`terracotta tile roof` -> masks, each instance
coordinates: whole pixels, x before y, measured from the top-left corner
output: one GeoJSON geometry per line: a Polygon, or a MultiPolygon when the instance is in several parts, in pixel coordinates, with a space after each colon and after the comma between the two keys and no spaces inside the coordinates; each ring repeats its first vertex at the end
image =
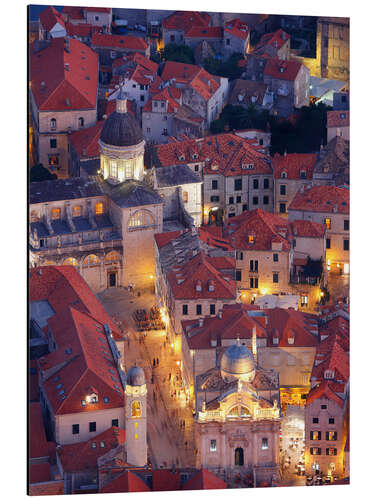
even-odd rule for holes
{"type": "Polygon", "coordinates": [[[39,368],[44,375],[43,390],[55,414],[64,414],[81,413],[122,407],[124,403],[123,388],[111,350],[102,324],[89,315],[70,306],[65,310],[58,312],[46,321],[58,345],[58,349],[38,359],[39,368]],[[93,392],[98,393],[98,402],[82,405],[82,401],[93,392]],[[48,377],[51,368],[53,373],[48,377]],[[106,403],[104,398],[108,398],[106,403]]]}
{"type": "Polygon", "coordinates": [[[70,22],[66,22],[66,30],[68,35],[72,37],[74,36],[81,37],[91,37],[92,33],[96,31],[99,31],[100,28],[98,26],[94,26],[90,24],[84,23],[74,24],[70,22]]]}
{"type": "Polygon", "coordinates": [[[289,206],[289,210],[299,210],[311,212],[334,213],[349,214],[349,206],[350,202],[349,197],[349,190],[345,188],[341,188],[333,186],[314,186],[296,194],[289,206]]]}
{"type": "Polygon", "coordinates": [[[62,445],[57,451],[61,463],[63,468],[64,472],[76,472],[83,471],[86,469],[96,469],[98,458],[107,453],[112,449],[116,448],[125,442],[125,430],[115,427],[111,427],[100,434],[84,442],[66,445],[62,445]]]}
{"type": "Polygon", "coordinates": [[[107,13],[109,14],[111,12],[111,8],[97,7],[83,7],[83,9],[89,12],[107,13]]]}
{"type": "Polygon", "coordinates": [[[168,244],[173,240],[182,234],[182,233],[181,229],[180,231],[174,231],[156,234],[154,236],[156,244],[157,244],[158,248],[162,248],[164,246],[168,244]]]}
{"type": "Polygon", "coordinates": [[[146,104],[143,109],[144,112],[152,112],[152,101],[162,101],[166,103],[164,110],[167,113],[171,114],[176,113],[181,106],[180,102],[176,101],[172,96],[171,88],[167,87],[162,90],[158,93],[156,93],[150,98],[146,104]]]}
{"type": "Polygon", "coordinates": [[[34,459],[49,456],[49,446],[47,441],[44,427],[40,402],[29,403],[29,459],[34,459]]]}
{"type": "Polygon", "coordinates": [[[327,127],[349,127],[350,123],[350,111],[346,110],[347,111],[328,111],[327,114],[327,127]]]}
{"type": "Polygon", "coordinates": [[[150,75],[155,75],[158,69],[158,64],[146,57],[141,53],[135,52],[136,53],[131,53],[123,56],[114,60],[112,66],[114,68],[118,68],[122,66],[132,65],[133,66],[138,66],[142,68],[146,72],[150,75]]]}
{"type": "Polygon", "coordinates": [[[65,28],[65,24],[61,14],[52,6],[48,6],[47,8],[40,13],[39,18],[40,22],[42,25],[45,31],[49,32],[56,24],[60,24],[63,28],[65,28]]]}
{"type": "Polygon", "coordinates": [[[291,245],[292,236],[290,223],[286,219],[282,218],[275,214],[258,209],[250,211],[246,211],[239,215],[228,219],[224,231],[224,235],[229,241],[232,247],[236,249],[250,250],[255,250],[272,251],[272,243],[282,243],[281,251],[289,252],[291,245]],[[253,237],[253,242],[248,241],[251,234],[253,237]]]}
{"type": "Polygon", "coordinates": [[[221,479],[211,472],[205,469],[201,469],[194,474],[182,487],[183,490],[194,490],[217,489],[227,489],[227,483],[221,479]]]}
{"type": "Polygon", "coordinates": [[[281,155],[276,153],[272,159],[272,163],[274,171],[275,178],[280,179],[282,178],[281,173],[286,172],[286,179],[312,179],[313,177],[314,167],[318,159],[318,155],[315,153],[310,154],[300,153],[294,153],[281,155]],[[305,177],[301,177],[301,172],[305,172],[305,177]]]}
{"type": "Polygon", "coordinates": [[[295,220],[291,222],[292,228],[293,236],[301,237],[314,238],[323,238],[326,233],[326,227],[324,224],[316,223],[311,221],[305,220],[295,220]]]}
{"type": "Polygon", "coordinates": [[[94,48],[98,47],[109,48],[119,48],[125,50],[137,50],[141,52],[146,52],[148,45],[143,38],[130,35],[118,35],[106,34],[94,33],[92,37],[91,44],[94,48]]]}
{"type": "Polygon", "coordinates": [[[237,18],[232,20],[225,23],[224,27],[224,31],[226,35],[231,34],[229,35],[234,36],[243,40],[245,40],[249,34],[249,28],[247,24],[242,22],[239,18],[237,18]]]}
{"type": "Polygon", "coordinates": [[[98,142],[104,124],[104,120],[101,120],[91,127],[75,131],[69,136],[69,138],[74,147],[75,150],[80,158],[98,158],[100,154],[100,150],[98,142]]]}
{"type": "Polygon", "coordinates": [[[231,133],[223,133],[198,139],[174,140],[169,143],[156,146],[156,153],[160,166],[165,166],[198,162],[204,162],[204,174],[220,174],[227,177],[231,176],[259,174],[272,174],[272,169],[266,156],[254,144],[254,140],[244,139],[231,133]],[[249,165],[253,168],[243,168],[249,165]]]}
{"type": "Polygon", "coordinates": [[[49,495],[47,496],[56,495],[64,495],[64,480],[57,481],[51,481],[43,483],[37,484],[30,484],[28,490],[28,494],[31,496],[40,496],[49,495]]]}
{"type": "Polygon", "coordinates": [[[306,401],[306,406],[308,406],[316,400],[319,399],[327,399],[333,401],[341,407],[345,406],[344,405],[344,400],[340,397],[332,390],[331,385],[328,381],[324,381],[318,386],[313,388],[308,394],[306,401]]]}
{"type": "Polygon", "coordinates": [[[326,380],[324,376],[326,370],[332,371],[334,374],[334,381],[344,383],[348,381],[350,370],[348,353],[344,350],[338,338],[335,335],[323,341],[319,346],[316,354],[314,366],[312,370],[311,378],[318,382],[326,380]]]}
{"type": "Polygon", "coordinates": [[[37,463],[29,465],[29,483],[39,483],[44,482],[51,481],[52,477],[51,472],[50,465],[47,461],[43,463],[37,463]]]}
{"type": "Polygon", "coordinates": [[[69,18],[77,20],[83,20],[85,19],[82,7],[70,6],[64,6],[62,13],[69,17],[69,18]]]}
{"type": "Polygon", "coordinates": [[[234,258],[232,257],[220,256],[208,256],[207,258],[208,262],[212,264],[215,268],[221,271],[226,270],[234,270],[235,268],[236,263],[234,258]]]}
{"type": "Polygon", "coordinates": [[[190,349],[212,349],[211,341],[216,341],[219,347],[223,339],[235,339],[239,336],[242,339],[251,339],[253,328],[256,327],[256,333],[258,338],[266,338],[266,312],[261,313],[257,316],[250,316],[248,312],[260,310],[257,306],[251,306],[244,304],[224,304],[222,311],[222,318],[217,317],[207,317],[203,319],[203,325],[199,326],[199,320],[188,320],[182,321],[182,327],[188,344],[190,349]]]}
{"type": "Polygon", "coordinates": [[[290,35],[286,32],[279,28],[276,32],[268,33],[264,34],[256,46],[256,49],[262,48],[268,45],[272,46],[274,48],[279,49],[290,39],[290,35]]]}
{"type": "MultiPolygon", "coordinates": [[[[261,106],[263,104],[264,96],[268,87],[266,83],[240,79],[236,79],[234,83],[233,87],[228,100],[228,104],[239,105],[239,104],[246,105],[251,105],[256,104],[261,106]]],[[[246,61],[243,60],[245,64],[243,65],[246,66],[246,61]]]]}
{"type": "Polygon", "coordinates": [[[153,491],[173,491],[180,490],[180,475],[179,471],[173,472],[169,470],[162,470],[153,470],[152,478],[153,484],[153,491]]]}
{"type": "Polygon", "coordinates": [[[267,310],[268,322],[267,330],[268,334],[268,346],[273,346],[273,339],[276,335],[279,338],[278,347],[313,347],[318,346],[319,341],[318,332],[318,323],[314,315],[291,309],[274,308],[267,310]],[[289,341],[293,339],[293,344],[289,341]]]}
{"type": "Polygon", "coordinates": [[[282,80],[293,81],[295,80],[303,64],[299,61],[291,60],[287,61],[274,58],[267,60],[263,75],[282,80]]]}
{"type": "Polygon", "coordinates": [[[99,489],[100,493],[112,493],[135,492],[147,492],[151,490],[147,484],[135,474],[128,469],[120,474],[101,488],[99,489]]]}
{"type": "Polygon", "coordinates": [[[209,39],[214,38],[221,39],[222,37],[222,31],[223,29],[219,26],[204,27],[198,26],[193,26],[186,32],[185,33],[185,38],[198,38],[209,39]]]}
{"type": "Polygon", "coordinates": [[[176,11],[162,21],[162,25],[163,29],[168,30],[179,30],[188,31],[191,27],[196,26],[208,27],[210,20],[210,16],[206,13],[202,12],[188,11],[176,11]]]}
{"type": "Polygon", "coordinates": [[[30,51],[30,81],[31,91],[35,99],[37,106],[40,111],[54,110],[59,111],[71,111],[77,109],[95,109],[96,105],[98,78],[98,55],[79,40],[69,39],[69,51],[65,50],[65,38],[52,39],[48,47],[36,53],[33,52],[32,45],[30,51]]]}
{"type": "Polygon", "coordinates": [[[234,281],[229,277],[224,277],[212,264],[204,254],[201,252],[181,266],[175,266],[173,271],[169,272],[167,277],[173,292],[175,299],[230,299],[235,300],[236,296],[236,286],[234,281]],[[197,282],[201,282],[202,291],[196,290],[197,282]],[[211,291],[209,287],[212,282],[214,289],[211,291]]]}

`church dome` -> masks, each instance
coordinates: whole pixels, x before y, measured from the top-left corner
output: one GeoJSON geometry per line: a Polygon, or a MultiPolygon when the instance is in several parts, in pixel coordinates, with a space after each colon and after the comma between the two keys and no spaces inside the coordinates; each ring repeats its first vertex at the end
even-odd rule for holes
{"type": "Polygon", "coordinates": [[[223,353],[220,364],[221,374],[224,379],[231,380],[239,379],[249,381],[251,382],[254,379],[256,366],[255,361],[251,352],[247,346],[240,344],[239,339],[236,344],[229,346],[223,353]]]}
{"type": "Polygon", "coordinates": [[[127,112],[121,112],[115,111],[108,117],[103,126],[100,139],[104,144],[120,147],[133,146],[142,142],[143,140],[142,132],[137,122],[131,113],[127,112]]]}
{"type": "Polygon", "coordinates": [[[127,384],[131,386],[141,386],[145,384],[146,383],[145,376],[144,372],[142,368],[135,365],[129,370],[129,371],[127,375],[127,384]]]}

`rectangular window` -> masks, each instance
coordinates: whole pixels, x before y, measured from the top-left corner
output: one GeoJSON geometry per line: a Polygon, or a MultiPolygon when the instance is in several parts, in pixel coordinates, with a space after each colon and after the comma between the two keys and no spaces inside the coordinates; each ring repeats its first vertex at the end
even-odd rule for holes
{"type": "Polygon", "coordinates": [[[279,257],[277,253],[274,253],[273,256],[273,262],[277,262],[279,261],[279,257]]]}
{"type": "Polygon", "coordinates": [[[235,179],[234,184],[234,190],[237,191],[242,190],[242,179],[235,179]]]}
{"type": "Polygon", "coordinates": [[[146,131],[147,133],[151,133],[151,128],[147,127],[146,131]]]}
{"type": "Polygon", "coordinates": [[[240,251],[236,251],[236,259],[239,260],[243,260],[243,252],[240,251]]]}
{"type": "Polygon", "coordinates": [[[210,315],[214,315],[215,313],[215,304],[210,304],[210,315]]]}
{"type": "Polygon", "coordinates": [[[250,260],[250,271],[254,272],[258,272],[258,260],[250,260]]]}
{"type": "Polygon", "coordinates": [[[333,418],[329,418],[329,424],[334,424],[335,423],[335,419],[333,418]]]}
{"type": "Polygon", "coordinates": [[[214,439],[210,441],[210,450],[211,452],[215,452],[217,449],[216,439],[215,441],[214,439]]]}
{"type": "Polygon", "coordinates": [[[262,438],[262,447],[261,445],[262,450],[267,450],[268,448],[268,438],[262,438]]]}
{"type": "Polygon", "coordinates": [[[118,419],[112,419],[111,426],[113,427],[117,427],[119,426],[119,422],[118,419]]]}
{"type": "Polygon", "coordinates": [[[269,189],[269,180],[270,179],[266,178],[264,180],[264,189],[269,189]]]}
{"type": "Polygon", "coordinates": [[[234,202],[234,197],[232,196],[230,197],[229,198],[228,204],[229,202],[229,204],[233,204],[234,202]]]}
{"type": "Polygon", "coordinates": [[[216,180],[212,180],[212,190],[217,190],[218,188],[218,181],[216,180]]]}
{"type": "Polygon", "coordinates": [[[170,37],[170,41],[173,42],[175,41],[175,35],[171,35],[170,37]]]}
{"type": "Polygon", "coordinates": [[[250,288],[253,289],[258,289],[258,278],[250,278],[250,288]]]}
{"type": "Polygon", "coordinates": [[[228,37],[226,40],[226,45],[229,46],[230,44],[230,40],[228,37]]]}
{"type": "Polygon", "coordinates": [[[280,195],[286,195],[286,185],[280,185],[280,195]]]}
{"type": "Polygon", "coordinates": [[[310,431],[310,440],[321,440],[321,431],[310,431]]]}
{"type": "Polygon", "coordinates": [[[348,239],[344,239],[343,242],[343,248],[345,251],[349,251],[349,241],[348,239]]]}
{"type": "Polygon", "coordinates": [[[73,424],[72,427],[72,434],[79,434],[79,424],[73,424]]]}
{"type": "Polygon", "coordinates": [[[194,170],[196,171],[194,172],[199,172],[199,165],[195,165],[194,170]]]}
{"type": "Polygon", "coordinates": [[[218,202],[220,201],[220,197],[218,196],[211,196],[210,198],[211,202],[218,202]]]}
{"type": "Polygon", "coordinates": [[[312,423],[314,424],[318,424],[319,422],[319,418],[317,417],[313,417],[312,419],[312,423]]]}
{"type": "Polygon", "coordinates": [[[321,409],[324,410],[328,409],[327,408],[327,405],[323,404],[322,406],[321,404],[321,409]]]}
{"type": "Polygon", "coordinates": [[[269,203],[269,198],[268,196],[264,196],[263,199],[263,203],[264,205],[268,205],[269,203]]]}
{"type": "Polygon", "coordinates": [[[259,200],[257,196],[255,197],[253,197],[253,205],[258,205],[259,200]]]}
{"type": "Polygon", "coordinates": [[[236,270],[236,281],[242,281],[242,271],[240,270],[236,270]]]}
{"type": "Polygon", "coordinates": [[[254,179],[253,182],[253,189],[258,189],[259,187],[259,181],[258,179],[254,179]]]}
{"type": "Polygon", "coordinates": [[[197,304],[196,307],[196,315],[201,315],[202,313],[202,306],[201,304],[197,304]]]}
{"type": "Polygon", "coordinates": [[[273,273],[273,283],[278,283],[279,281],[278,273],[273,273]]]}
{"type": "Polygon", "coordinates": [[[144,100],[144,95],[141,95],[140,97],[140,101],[143,102],[144,102],[145,98],[144,100]]]}
{"type": "Polygon", "coordinates": [[[349,230],[349,220],[344,220],[344,230],[349,230]]]}
{"type": "Polygon", "coordinates": [[[328,238],[326,240],[326,249],[330,249],[331,247],[331,240],[332,239],[328,238]]]}
{"type": "Polygon", "coordinates": [[[236,199],[236,203],[241,203],[241,196],[237,196],[236,199]]]}
{"type": "Polygon", "coordinates": [[[313,455],[321,455],[321,448],[313,447],[311,448],[310,449],[310,454],[313,455]]]}
{"type": "Polygon", "coordinates": [[[51,149],[55,149],[57,146],[57,139],[50,139],[50,147],[51,149]]]}
{"type": "Polygon", "coordinates": [[[53,208],[51,212],[51,219],[56,220],[60,219],[61,215],[61,209],[59,208],[53,208]]]}
{"type": "Polygon", "coordinates": [[[280,207],[279,212],[282,213],[286,213],[286,204],[284,203],[280,203],[280,207]]]}
{"type": "Polygon", "coordinates": [[[187,315],[188,313],[188,306],[187,304],[183,304],[182,307],[182,313],[183,315],[187,315]]]}
{"type": "Polygon", "coordinates": [[[187,203],[188,201],[188,192],[184,191],[183,194],[183,199],[184,203],[187,203]]]}
{"type": "Polygon", "coordinates": [[[168,119],[168,116],[164,116],[163,119],[165,121],[169,120],[168,119]]]}
{"type": "Polygon", "coordinates": [[[335,431],[330,431],[326,432],[326,440],[332,441],[336,441],[337,439],[337,432],[335,431]]]}
{"type": "Polygon", "coordinates": [[[89,422],[89,432],[96,432],[96,422],[89,422]]]}
{"type": "Polygon", "coordinates": [[[326,448],[326,455],[331,456],[336,456],[337,454],[337,449],[335,448],[326,448]]]}
{"type": "Polygon", "coordinates": [[[324,224],[325,223],[327,229],[330,230],[331,228],[331,219],[329,218],[325,218],[324,224]]]}

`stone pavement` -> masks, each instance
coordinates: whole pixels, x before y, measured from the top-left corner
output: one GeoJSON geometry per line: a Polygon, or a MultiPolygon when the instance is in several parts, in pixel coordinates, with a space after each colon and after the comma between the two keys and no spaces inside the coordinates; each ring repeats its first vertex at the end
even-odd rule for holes
{"type": "Polygon", "coordinates": [[[107,290],[98,294],[98,298],[111,316],[116,317],[127,324],[126,329],[129,340],[129,347],[125,349],[125,357],[124,361],[126,372],[135,362],[144,369],[147,381],[148,397],[148,429],[149,453],[153,467],[170,467],[174,464],[181,467],[193,467],[195,463],[193,430],[193,416],[191,407],[187,403],[181,387],[181,378],[176,358],[168,344],[164,348],[165,338],[165,330],[152,330],[146,333],[146,337],[142,340],[142,335],[136,331],[132,315],[135,310],[141,308],[149,310],[154,303],[154,294],[150,291],[142,291],[139,298],[136,291],[132,293],[120,288],[107,290]],[[159,365],[153,368],[153,358],[159,359],[159,365]],[[182,420],[185,420],[185,427],[179,427],[182,420]],[[154,383],[151,382],[153,372],[154,374],[154,383]]]}

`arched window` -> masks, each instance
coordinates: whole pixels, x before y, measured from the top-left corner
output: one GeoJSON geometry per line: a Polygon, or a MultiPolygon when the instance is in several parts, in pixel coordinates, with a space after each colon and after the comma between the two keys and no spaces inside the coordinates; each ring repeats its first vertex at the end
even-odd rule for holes
{"type": "Polygon", "coordinates": [[[247,407],[240,405],[242,406],[236,406],[232,408],[228,414],[228,417],[245,417],[250,416],[250,412],[248,408],[247,407]]]}
{"type": "Polygon", "coordinates": [[[79,205],[77,205],[73,207],[73,217],[77,217],[81,216],[82,212],[82,207],[79,205]]]}
{"type": "Polygon", "coordinates": [[[60,219],[61,215],[61,209],[59,208],[53,208],[51,211],[51,218],[54,220],[56,220],[60,219]]]}
{"type": "Polygon", "coordinates": [[[235,449],[235,465],[238,466],[243,466],[244,464],[244,457],[243,448],[240,447],[235,449]]]}
{"type": "Polygon", "coordinates": [[[129,222],[128,227],[131,229],[138,229],[147,227],[151,226],[155,224],[152,214],[150,212],[143,210],[139,210],[131,216],[129,222]]]}
{"type": "Polygon", "coordinates": [[[86,257],[83,262],[83,265],[88,267],[98,265],[99,263],[99,259],[96,255],[92,254],[91,254],[87,256],[86,257]]]}
{"type": "Polygon", "coordinates": [[[113,262],[119,260],[120,260],[120,254],[119,256],[118,252],[112,251],[107,254],[106,253],[105,260],[107,262],[113,262]]]}
{"type": "Polygon", "coordinates": [[[30,222],[38,222],[39,219],[38,212],[34,210],[32,212],[31,210],[30,217],[30,222]]]}
{"type": "Polygon", "coordinates": [[[78,267],[78,262],[76,258],[71,257],[69,258],[68,258],[63,261],[63,265],[71,265],[75,267],[78,267]]]}
{"type": "Polygon", "coordinates": [[[84,119],[83,117],[79,117],[78,120],[79,127],[84,127],[84,119]]]}
{"type": "Polygon", "coordinates": [[[52,130],[56,130],[56,119],[54,118],[53,117],[50,121],[50,129],[52,130]]]}
{"type": "Polygon", "coordinates": [[[96,202],[95,209],[95,213],[96,215],[100,215],[103,214],[104,210],[103,204],[102,202],[98,202],[97,204],[96,202]]]}
{"type": "Polygon", "coordinates": [[[286,177],[287,179],[287,173],[286,172],[282,172],[281,174],[281,178],[285,179],[286,177]]]}
{"type": "Polygon", "coordinates": [[[131,416],[134,417],[141,417],[141,409],[140,402],[138,401],[134,401],[131,406],[131,416]]]}

